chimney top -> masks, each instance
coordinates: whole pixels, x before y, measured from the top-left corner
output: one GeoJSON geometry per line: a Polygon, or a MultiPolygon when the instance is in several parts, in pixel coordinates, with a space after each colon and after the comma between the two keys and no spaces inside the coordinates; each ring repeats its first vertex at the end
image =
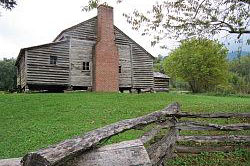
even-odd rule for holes
{"type": "Polygon", "coordinates": [[[97,9],[101,7],[103,7],[113,9],[113,7],[106,4],[102,4],[98,6],[97,9]]]}

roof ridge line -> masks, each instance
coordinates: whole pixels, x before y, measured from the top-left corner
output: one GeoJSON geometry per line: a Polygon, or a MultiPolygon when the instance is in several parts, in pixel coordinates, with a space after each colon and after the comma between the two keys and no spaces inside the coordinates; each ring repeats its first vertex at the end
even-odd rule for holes
{"type": "Polygon", "coordinates": [[[58,39],[60,35],[61,35],[65,32],[74,28],[78,26],[91,20],[97,18],[97,16],[96,16],[94,17],[93,17],[87,20],[81,22],[77,24],[65,29],[61,31],[59,35],[57,35],[55,39],[52,41],[54,42],[58,39]]]}

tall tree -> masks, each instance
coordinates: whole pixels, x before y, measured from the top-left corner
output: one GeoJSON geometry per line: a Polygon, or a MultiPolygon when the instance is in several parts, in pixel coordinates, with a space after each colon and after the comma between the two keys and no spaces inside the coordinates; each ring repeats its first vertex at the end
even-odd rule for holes
{"type": "Polygon", "coordinates": [[[226,60],[227,54],[227,49],[222,45],[215,41],[204,39],[199,38],[199,39],[192,38],[192,39],[182,41],[180,46],[174,50],[170,53],[169,57],[164,60],[164,66],[165,72],[169,74],[173,78],[179,78],[187,82],[194,93],[212,90],[218,85],[225,84],[227,80],[228,67],[227,58],[226,60]]]}
{"type": "Polygon", "coordinates": [[[15,59],[8,59],[4,58],[3,60],[0,60],[0,90],[11,90],[16,88],[16,74],[15,59]]]}
{"type": "MultiPolygon", "coordinates": [[[[152,44],[156,44],[158,42],[162,39],[168,37],[168,38],[181,39],[196,37],[208,37],[223,31],[230,33],[237,34],[239,38],[243,34],[250,33],[250,0],[167,0],[165,1],[157,2],[153,5],[152,9],[144,13],[139,11],[135,9],[133,14],[123,14],[127,18],[127,22],[131,24],[133,28],[137,30],[140,29],[142,30],[142,35],[149,35],[154,34],[153,36],[152,44]]],[[[89,0],[89,4],[83,8],[86,10],[90,10],[97,7],[101,2],[101,0],[89,0]]],[[[116,0],[118,3],[127,0],[116,0]]]]}

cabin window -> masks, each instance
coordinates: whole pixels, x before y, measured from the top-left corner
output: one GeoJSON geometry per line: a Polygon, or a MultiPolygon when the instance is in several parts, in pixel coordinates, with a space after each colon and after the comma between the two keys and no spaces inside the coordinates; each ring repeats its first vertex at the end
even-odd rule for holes
{"type": "Polygon", "coordinates": [[[57,63],[57,56],[50,56],[50,64],[52,64],[56,65],[57,63]]]}
{"type": "Polygon", "coordinates": [[[90,63],[88,62],[83,62],[83,71],[89,71],[90,69],[90,63]]]}
{"type": "Polygon", "coordinates": [[[122,71],[122,68],[120,64],[119,69],[119,73],[123,72],[122,71]]]}

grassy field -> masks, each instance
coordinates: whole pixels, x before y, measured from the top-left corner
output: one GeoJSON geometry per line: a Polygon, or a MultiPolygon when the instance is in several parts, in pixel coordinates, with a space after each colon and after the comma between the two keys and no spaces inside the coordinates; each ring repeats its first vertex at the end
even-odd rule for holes
{"type": "MultiPolygon", "coordinates": [[[[47,93],[37,93],[35,94],[0,94],[0,158],[20,157],[27,153],[60,141],[69,138],[120,120],[137,117],[163,108],[169,104],[175,101],[179,102],[182,107],[182,111],[189,112],[200,112],[204,113],[209,112],[250,112],[250,97],[220,97],[188,94],[168,93],[136,94],[99,93],[64,93],[59,94],[47,93]]],[[[111,142],[118,142],[124,140],[134,139],[141,135],[144,131],[130,131],[112,138],[111,142]]],[[[186,160],[182,157],[171,161],[172,165],[177,165],[181,163],[195,163],[195,161],[186,160]]],[[[239,120],[233,119],[231,120],[212,120],[213,123],[247,122],[243,119],[239,120]]],[[[246,154],[241,151],[225,155],[242,158],[241,154],[246,154]]],[[[204,158],[211,158],[210,154],[202,154],[197,160],[204,158]]],[[[246,157],[243,156],[244,160],[249,159],[249,152],[246,157]]],[[[189,132],[183,133],[184,134],[191,134],[189,132]]],[[[221,157],[221,154],[215,155],[221,157]]],[[[250,134],[246,132],[242,134],[250,134]]]]}

